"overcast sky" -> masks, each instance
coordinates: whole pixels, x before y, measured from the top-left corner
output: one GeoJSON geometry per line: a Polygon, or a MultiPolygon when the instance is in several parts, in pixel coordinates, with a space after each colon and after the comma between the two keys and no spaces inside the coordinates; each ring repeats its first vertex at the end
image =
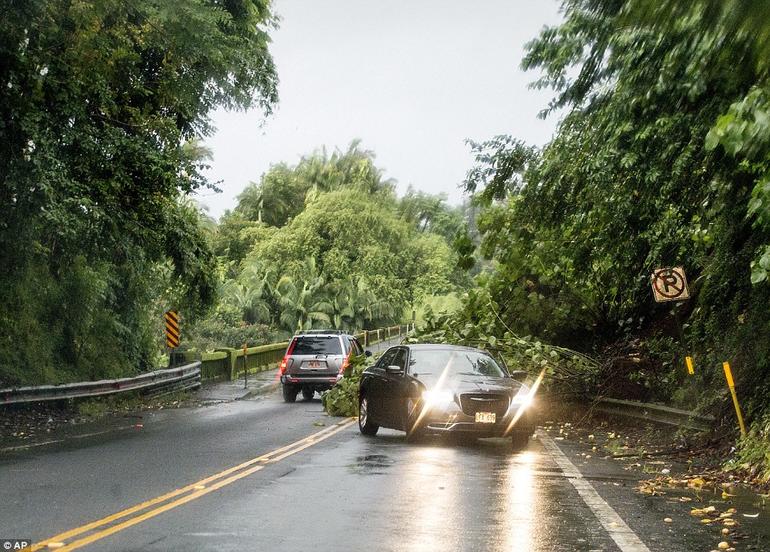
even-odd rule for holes
{"type": "Polygon", "coordinates": [[[272,51],[279,77],[279,104],[272,116],[265,118],[260,112],[215,112],[212,118],[218,131],[205,142],[215,154],[208,178],[219,183],[222,193],[202,192],[200,199],[215,217],[235,206],[237,194],[251,181],[257,181],[272,164],[284,161],[291,163],[321,147],[346,149],[352,140],[360,137],[363,147],[374,151],[385,176],[397,180],[400,194],[409,186],[432,193],[447,193],[451,202],[458,203],[462,196],[458,187],[472,163],[465,139],[483,140],[498,134],[510,134],[538,146],[549,140],[557,123],[556,119],[540,120],[535,116],[546,104],[552,93],[527,89],[537,75],[519,70],[524,44],[536,36],[543,26],[559,23],[558,3],[553,0],[486,0],[475,2],[452,0],[275,0],[274,9],[281,19],[280,28],[272,33],[272,51]]]}

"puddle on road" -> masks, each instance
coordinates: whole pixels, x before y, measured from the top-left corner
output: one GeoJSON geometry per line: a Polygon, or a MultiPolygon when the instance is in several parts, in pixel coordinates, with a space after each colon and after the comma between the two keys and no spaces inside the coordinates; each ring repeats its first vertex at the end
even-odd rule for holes
{"type": "Polygon", "coordinates": [[[361,475],[380,475],[385,474],[386,469],[392,466],[395,462],[393,459],[385,455],[379,454],[372,454],[357,457],[355,463],[347,465],[351,472],[361,475]]]}

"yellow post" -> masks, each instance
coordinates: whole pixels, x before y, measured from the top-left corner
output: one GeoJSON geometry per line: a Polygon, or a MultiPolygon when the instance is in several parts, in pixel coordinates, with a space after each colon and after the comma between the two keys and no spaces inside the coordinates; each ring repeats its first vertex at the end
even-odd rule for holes
{"type": "Polygon", "coordinates": [[[742,436],[746,436],[746,430],[736,392],[733,378],[730,367],[729,362],[723,362],[723,367],[728,386],[730,391],[737,416],[741,433],[742,436]]]}
{"type": "Polygon", "coordinates": [[[692,357],[688,356],[686,356],[686,364],[689,376],[690,375],[694,375],[694,366],[692,357]]]}
{"type": "Polygon", "coordinates": [[[248,386],[248,377],[247,354],[247,344],[248,343],[244,342],[243,347],[243,355],[244,377],[244,388],[246,389],[248,386]]]}

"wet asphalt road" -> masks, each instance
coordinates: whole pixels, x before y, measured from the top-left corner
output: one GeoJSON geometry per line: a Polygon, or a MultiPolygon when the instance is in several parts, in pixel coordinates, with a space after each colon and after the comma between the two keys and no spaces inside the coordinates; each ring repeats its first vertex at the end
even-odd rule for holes
{"type": "Polygon", "coordinates": [[[31,538],[37,542],[189,484],[295,442],[299,444],[256,465],[257,470],[209,493],[212,482],[187,492],[193,499],[143,520],[141,514],[169,502],[162,502],[73,537],[58,540],[66,545],[134,518],[138,521],[81,548],[89,550],[207,550],[422,551],[442,550],[642,551],[710,550],[716,547],[713,534],[688,520],[689,507],[641,495],[632,490],[640,477],[607,460],[583,458],[581,444],[552,440],[541,431],[525,450],[513,453],[507,440],[486,440],[465,444],[435,438],[408,445],[400,432],[382,430],[376,438],[360,437],[355,424],[333,428],[341,420],[325,417],[319,400],[285,405],[276,391],[268,396],[195,408],[150,413],[142,426],[54,447],[0,455],[0,538],[31,538]],[[320,433],[323,441],[302,441],[306,436],[320,433]],[[674,525],[661,523],[666,515],[676,518],[674,525]],[[603,504],[619,518],[608,518],[603,504]]]}

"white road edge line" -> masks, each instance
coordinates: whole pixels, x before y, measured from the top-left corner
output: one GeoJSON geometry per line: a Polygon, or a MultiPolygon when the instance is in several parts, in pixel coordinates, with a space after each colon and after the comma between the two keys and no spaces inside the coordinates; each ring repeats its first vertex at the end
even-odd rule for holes
{"type": "Polygon", "coordinates": [[[584,502],[591,510],[595,516],[622,552],[650,552],[650,550],[607,502],[601,497],[588,480],[585,479],[580,471],[561,450],[549,436],[541,431],[536,432],[539,439],[554,459],[572,485],[577,491],[584,502]]]}

